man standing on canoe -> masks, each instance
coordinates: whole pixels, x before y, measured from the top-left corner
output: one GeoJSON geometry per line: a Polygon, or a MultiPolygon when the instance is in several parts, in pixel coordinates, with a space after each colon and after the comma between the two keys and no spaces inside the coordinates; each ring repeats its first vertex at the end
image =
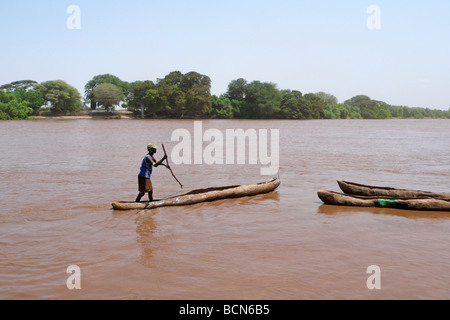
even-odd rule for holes
{"type": "Polygon", "coordinates": [[[140,202],[142,197],[148,192],[149,201],[152,202],[153,200],[153,190],[151,180],[150,180],[152,172],[153,167],[157,167],[160,165],[166,166],[162,162],[168,158],[166,154],[158,163],[153,156],[157,151],[157,146],[153,144],[149,144],[147,147],[148,153],[142,161],[140,171],[138,177],[139,194],[134,202],[140,202]]]}

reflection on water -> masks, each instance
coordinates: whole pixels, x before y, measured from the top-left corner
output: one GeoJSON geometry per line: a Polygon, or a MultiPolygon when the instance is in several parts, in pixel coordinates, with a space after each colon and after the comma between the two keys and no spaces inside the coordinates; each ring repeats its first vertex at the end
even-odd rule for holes
{"type": "MultiPolygon", "coordinates": [[[[134,210],[137,216],[135,220],[136,224],[137,241],[140,245],[142,249],[141,259],[138,259],[142,265],[146,267],[154,267],[154,253],[158,248],[158,244],[161,240],[157,235],[157,225],[154,219],[154,210],[134,210]]],[[[266,202],[280,201],[279,191],[274,191],[269,193],[259,195],[252,197],[247,197],[236,199],[230,199],[220,200],[208,203],[210,210],[214,210],[214,208],[231,208],[236,207],[238,203],[245,201],[245,204],[249,206],[259,204],[266,202]]],[[[197,206],[205,205],[205,203],[191,206],[190,205],[189,209],[195,210],[197,206]]],[[[162,212],[170,207],[165,208],[158,209],[162,212]]]]}
{"type": "Polygon", "coordinates": [[[154,250],[157,249],[157,238],[155,237],[156,227],[155,221],[151,215],[145,215],[139,214],[136,219],[136,223],[137,227],[136,229],[137,237],[137,241],[142,249],[142,253],[139,260],[142,265],[146,267],[155,267],[152,264],[152,259],[154,256],[154,250]]]}
{"type": "MultiPolygon", "coordinates": [[[[203,129],[280,129],[280,187],[274,192],[258,196],[224,200],[183,207],[171,207],[129,212],[111,211],[111,202],[117,200],[134,200],[137,194],[137,174],[148,143],[164,144],[169,152],[178,143],[170,141],[171,133],[178,128],[193,129],[192,120],[110,120],[0,122],[0,149],[0,297],[6,299],[341,299],[450,299],[450,221],[448,213],[405,211],[392,209],[325,206],[316,195],[320,189],[337,190],[336,180],[356,181],[361,183],[440,192],[450,191],[450,177],[448,120],[414,120],[270,121],[203,120],[203,129]],[[82,269],[82,290],[73,293],[65,286],[67,266],[74,264],[82,269]],[[382,291],[372,291],[366,288],[367,267],[374,264],[380,266],[382,273],[382,291]]],[[[186,191],[202,188],[263,182],[269,178],[260,176],[260,165],[171,165],[186,191]]],[[[163,198],[179,191],[179,186],[167,169],[158,166],[152,177],[155,198],[163,198]]]]}
{"type": "Polygon", "coordinates": [[[348,206],[339,206],[323,204],[318,207],[317,213],[327,215],[349,214],[358,213],[368,213],[381,215],[385,215],[398,216],[411,219],[443,219],[445,220],[450,219],[450,212],[446,211],[438,212],[440,211],[425,211],[407,210],[384,208],[356,207],[348,206]]]}

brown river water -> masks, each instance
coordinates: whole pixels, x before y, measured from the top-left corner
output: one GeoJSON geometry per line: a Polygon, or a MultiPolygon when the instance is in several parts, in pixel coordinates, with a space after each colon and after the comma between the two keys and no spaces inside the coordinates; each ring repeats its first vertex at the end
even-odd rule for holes
{"type": "MultiPolygon", "coordinates": [[[[280,187],[273,193],[248,198],[230,199],[184,207],[170,207],[144,211],[117,212],[112,210],[111,202],[117,200],[134,200],[137,194],[137,174],[148,143],[164,144],[169,152],[179,143],[170,141],[174,130],[182,128],[194,133],[194,121],[187,120],[48,120],[0,122],[0,299],[353,299],[450,299],[450,213],[407,211],[393,209],[325,206],[316,196],[319,189],[339,190],[336,180],[340,179],[367,184],[450,193],[450,120],[378,120],[262,121],[204,120],[202,129],[279,129],[280,187]],[[373,265],[380,267],[381,289],[369,290],[367,268],[373,265]],[[79,267],[81,289],[69,290],[66,282],[71,275],[66,269],[73,264],[79,267]]],[[[178,165],[172,164],[172,169],[186,190],[208,187],[262,182],[271,178],[260,174],[261,164],[247,163],[236,165],[178,165]]],[[[155,168],[152,178],[156,198],[178,193],[180,187],[166,168],[155,168]]]]}

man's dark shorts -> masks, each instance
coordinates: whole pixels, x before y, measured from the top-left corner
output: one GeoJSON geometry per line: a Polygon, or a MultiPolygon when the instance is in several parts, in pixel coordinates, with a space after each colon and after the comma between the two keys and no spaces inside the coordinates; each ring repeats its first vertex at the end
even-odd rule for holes
{"type": "Polygon", "coordinates": [[[138,180],[139,192],[144,192],[144,193],[148,192],[153,191],[151,180],[146,178],[139,175],[138,176],[138,180]]]}

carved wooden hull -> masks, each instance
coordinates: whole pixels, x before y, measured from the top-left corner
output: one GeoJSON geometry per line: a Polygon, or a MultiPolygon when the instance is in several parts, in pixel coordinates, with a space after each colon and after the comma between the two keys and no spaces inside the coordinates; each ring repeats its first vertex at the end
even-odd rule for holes
{"type": "Polygon", "coordinates": [[[322,190],[317,192],[319,197],[325,204],[334,205],[368,207],[377,207],[394,208],[410,210],[441,211],[450,211],[450,200],[446,200],[426,197],[422,198],[410,198],[381,196],[363,196],[339,193],[331,191],[322,190]]]}
{"type": "Polygon", "coordinates": [[[262,183],[247,185],[241,185],[222,187],[218,187],[195,190],[185,194],[161,200],[156,200],[152,202],[133,202],[121,201],[113,202],[112,205],[115,210],[136,210],[151,209],[170,206],[182,206],[231,198],[236,198],[250,196],[272,192],[281,184],[280,179],[273,179],[262,183]]]}
{"type": "Polygon", "coordinates": [[[389,197],[410,198],[432,198],[439,199],[450,200],[450,193],[437,193],[425,191],[414,190],[398,189],[386,187],[380,187],[364,185],[346,181],[338,180],[339,186],[344,193],[365,196],[385,196],[389,197]]]}

